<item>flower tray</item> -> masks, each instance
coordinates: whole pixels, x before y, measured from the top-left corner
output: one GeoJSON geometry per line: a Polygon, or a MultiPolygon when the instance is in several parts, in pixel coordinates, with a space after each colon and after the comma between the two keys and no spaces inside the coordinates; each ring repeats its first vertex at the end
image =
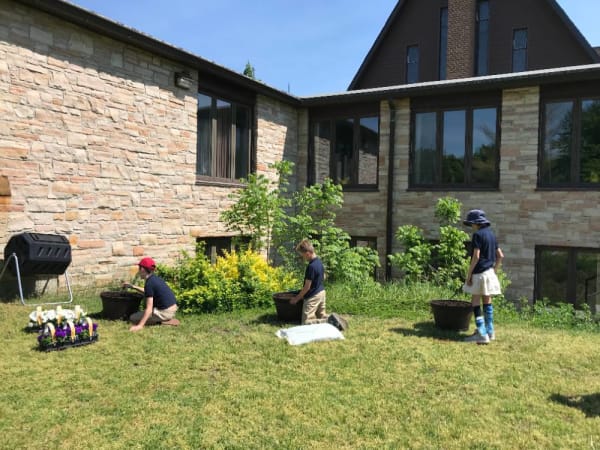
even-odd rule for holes
{"type": "Polygon", "coordinates": [[[303,305],[302,300],[293,305],[290,304],[290,300],[297,292],[281,292],[273,294],[273,298],[275,305],[278,319],[284,321],[301,322],[303,305]]]}
{"type": "Polygon", "coordinates": [[[69,348],[78,347],[87,345],[92,344],[98,341],[99,337],[97,335],[89,339],[77,341],[69,343],[56,343],[45,345],[41,343],[38,347],[40,351],[47,352],[65,350],[69,348]]]}
{"type": "Polygon", "coordinates": [[[137,292],[123,291],[105,291],[100,294],[103,307],[102,316],[107,319],[112,320],[128,320],[131,315],[139,310],[140,304],[143,298],[143,294],[137,292]]]}

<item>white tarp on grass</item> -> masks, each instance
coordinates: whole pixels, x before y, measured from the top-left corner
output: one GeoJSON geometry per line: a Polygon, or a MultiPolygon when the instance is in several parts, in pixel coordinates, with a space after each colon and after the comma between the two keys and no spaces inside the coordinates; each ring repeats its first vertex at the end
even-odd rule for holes
{"type": "Polygon", "coordinates": [[[303,325],[285,329],[281,329],[276,332],[276,336],[282,339],[286,339],[290,345],[300,345],[312,342],[331,340],[345,339],[344,338],[343,334],[334,326],[328,323],[303,325]]]}

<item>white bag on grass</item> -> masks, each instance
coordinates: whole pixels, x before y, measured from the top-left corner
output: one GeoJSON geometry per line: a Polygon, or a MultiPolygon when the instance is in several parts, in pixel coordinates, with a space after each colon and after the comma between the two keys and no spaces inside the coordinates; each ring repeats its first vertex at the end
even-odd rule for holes
{"type": "Polygon", "coordinates": [[[287,340],[290,345],[300,345],[312,342],[331,340],[345,339],[344,338],[343,334],[334,326],[328,323],[321,323],[317,324],[303,325],[285,329],[280,329],[275,333],[277,337],[287,340]]]}

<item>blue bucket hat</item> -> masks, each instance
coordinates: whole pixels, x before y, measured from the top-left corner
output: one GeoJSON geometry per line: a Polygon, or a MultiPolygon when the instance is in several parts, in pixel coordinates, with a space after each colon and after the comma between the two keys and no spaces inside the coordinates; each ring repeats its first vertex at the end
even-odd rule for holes
{"type": "Polygon", "coordinates": [[[479,225],[491,225],[490,221],[485,217],[485,211],[478,209],[473,209],[468,212],[467,217],[463,222],[464,225],[469,226],[474,224],[479,225]]]}

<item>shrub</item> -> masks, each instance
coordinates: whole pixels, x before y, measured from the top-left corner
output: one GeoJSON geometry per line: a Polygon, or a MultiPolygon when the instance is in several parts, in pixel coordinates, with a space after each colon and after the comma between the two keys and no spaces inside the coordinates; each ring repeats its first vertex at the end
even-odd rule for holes
{"type": "Polygon", "coordinates": [[[435,244],[427,241],[422,230],[416,226],[408,224],[399,227],[396,233],[396,237],[402,245],[403,251],[388,256],[390,263],[402,271],[405,279],[409,283],[430,281],[446,287],[456,292],[460,290],[469,265],[469,259],[465,246],[469,239],[468,234],[455,226],[461,216],[461,202],[451,197],[438,198],[434,214],[440,225],[439,234],[439,242],[435,244]]]}
{"type": "Polygon", "coordinates": [[[250,249],[239,252],[231,252],[217,258],[215,265],[211,265],[204,253],[203,243],[198,243],[194,257],[183,251],[179,262],[173,267],[159,265],[157,273],[164,278],[174,291],[181,309],[185,313],[203,313],[222,312],[268,306],[272,301],[271,295],[275,292],[284,291],[298,286],[299,282],[297,278],[281,269],[270,266],[260,254],[250,249]]]}
{"type": "Polygon", "coordinates": [[[295,245],[303,239],[310,239],[323,262],[329,280],[359,280],[371,277],[375,268],[379,266],[379,259],[376,250],[366,248],[358,249],[350,247],[350,236],[335,224],[337,210],[343,205],[343,195],[342,186],[329,179],[320,184],[305,187],[288,197],[287,192],[288,180],[293,164],[289,162],[283,161],[272,165],[278,172],[279,182],[270,182],[262,175],[250,175],[246,181],[246,187],[238,191],[230,197],[237,201],[231,208],[223,213],[222,217],[229,229],[249,238],[253,248],[259,250],[266,247],[268,256],[281,262],[285,269],[299,275],[303,274],[304,266],[295,251],[295,245]],[[271,241],[276,249],[276,254],[271,253],[271,241]]]}

